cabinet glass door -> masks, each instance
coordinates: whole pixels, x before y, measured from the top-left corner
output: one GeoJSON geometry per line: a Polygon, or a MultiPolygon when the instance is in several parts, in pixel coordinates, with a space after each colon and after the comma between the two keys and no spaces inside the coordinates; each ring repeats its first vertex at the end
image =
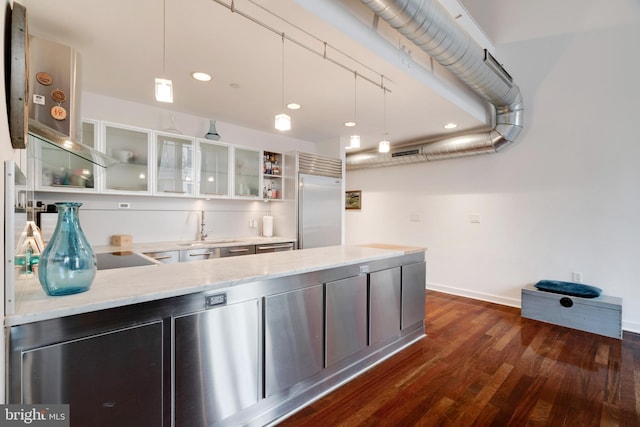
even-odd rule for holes
{"type": "Polygon", "coordinates": [[[261,151],[257,150],[236,147],[234,150],[234,191],[233,196],[241,197],[254,198],[261,197],[261,176],[262,172],[261,165],[261,151]]]}
{"type": "Polygon", "coordinates": [[[121,162],[105,170],[105,191],[143,192],[150,193],[149,182],[149,163],[150,131],[142,129],[107,123],[103,123],[104,141],[106,153],[121,162]]]}
{"type": "Polygon", "coordinates": [[[198,180],[199,184],[198,195],[207,197],[212,196],[229,196],[230,192],[229,185],[229,161],[230,151],[229,146],[203,141],[198,141],[199,153],[199,163],[198,180]]]}
{"type": "MultiPolygon", "coordinates": [[[[95,191],[96,187],[95,182],[96,166],[87,160],[47,143],[40,143],[38,156],[39,172],[37,184],[38,188],[49,191],[95,191]]],[[[97,140],[98,126],[97,122],[88,120],[82,122],[82,143],[95,149],[97,140]]]]}
{"type": "Polygon", "coordinates": [[[156,133],[155,138],[156,175],[155,193],[162,195],[171,195],[175,196],[182,195],[191,197],[194,193],[193,164],[193,139],[170,134],[156,133]]]}

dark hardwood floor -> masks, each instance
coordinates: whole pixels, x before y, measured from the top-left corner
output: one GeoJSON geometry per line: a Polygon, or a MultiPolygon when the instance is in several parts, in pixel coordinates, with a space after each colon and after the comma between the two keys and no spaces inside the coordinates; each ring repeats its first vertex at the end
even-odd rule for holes
{"type": "Polygon", "coordinates": [[[640,426],[640,335],[625,333],[623,341],[521,318],[518,309],[435,292],[427,291],[426,310],[426,328],[428,336],[285,420],[278,426],[600,426],[640,426]]]}

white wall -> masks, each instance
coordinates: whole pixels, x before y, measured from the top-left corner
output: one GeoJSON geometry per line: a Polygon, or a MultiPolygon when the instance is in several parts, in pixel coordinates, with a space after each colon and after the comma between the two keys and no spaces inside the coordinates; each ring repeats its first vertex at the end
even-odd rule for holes
{"type": "Polygon", "coordinates": [[[362,190],[362,210],[346,212],[346,243],[356,243],[376,241],[428,246],[428,287],[516,306],[520,305],[520,287],[544,279],[572,280],[572,272],[582,272],[583,282],[603,288],[606,294],[623,297],[623,328],[640,332],[640,289],[637,266],[637,246],[640,241],[640,200],[638,186],[640,179],[640,101],[640,56],[635,53],[640,35],[640,14],[625,21],[632,23],[589,31],[499,45],[497,54],[522,90],[525,103],[525,129],[515,145],[493,155],[347,172],[347,188],[362,190]],[[471,214],[480,214],[480,223],[470,223],[471,214]]]}

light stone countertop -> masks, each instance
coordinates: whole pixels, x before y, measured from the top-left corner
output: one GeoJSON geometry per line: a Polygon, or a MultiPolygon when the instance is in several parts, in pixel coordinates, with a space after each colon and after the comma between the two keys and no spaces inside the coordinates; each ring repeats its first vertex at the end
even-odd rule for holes
{"type": "Polygon", "coordinates": [[[296,238],[276,237],[245,237],[243,238],[225,238],[207,239],[203,241],[196,240],[186,241],[152,242],[154,243],[133,243],[131,247],[111,246],[103,246],[94,248],[96,252],[104,252],[131,249],[137,252],[144,253],[203,248],[204,247],[226,247],[248,245],[273,244],[291,242],[295,242],[296,238]]]}
{"type": "Polygon", "coordinates": [[[200,292],[226,288],[259,280],[270,279],[394,257],[424,251],[424,248],[400,247],[389,249],[361,246],[333,246],[327,247],[196,261],[190,262],[104,270],[98,271],[91,287],[87,292],[73,295],[52,297],[45,294],[37,278],[16,281],[16,312],[5,317],[5,326],[11,326],[71,315],[84,313],[200,292]]]}

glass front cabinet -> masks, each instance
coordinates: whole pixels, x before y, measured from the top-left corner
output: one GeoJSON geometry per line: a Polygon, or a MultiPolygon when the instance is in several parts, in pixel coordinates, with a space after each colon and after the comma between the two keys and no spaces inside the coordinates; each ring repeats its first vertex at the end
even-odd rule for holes
{"type": "Polygon", "coordinates": [[[102,122],[103,147],[105,153],[119,161],[119,163],[105,170],[103,192],[121,192],[141,194],[151,194],[150,182],[151,166],[149,159],[151,144],[151,131],[149,130],[111,123],[102,122]]]}
{"type": "Polygon", "coordinates": [[[154,172],[155,182],[154,194],[158,195],[179,196],[194,196],[194,159],[193,155],[194,151],[194,138],[168,133],[154,132],[155,150],[154,172]]]}
{"type": "Polygon", "coordinates": [[[197,140],[198,152],[198,174],[197,178],[198,186],[197,195],[203,197],[230,197],[230,159],[231,151],[229,146],[225,144],[202,140],[197,140]]]}
{"type": "MultiPolygon", "coordinates": [[[[36,189],[43,191],[64,192],[96,192],[98,188],[96,181],[98,167],[87,160],[72,154],[48,143],[40,142],[33,149],[36,165],[36,189]]],[[[85,120],[82,124],[82,143],[92,148],[97,148],[99,126],[97,121],[85,120]]]]}
{"type": "Polygon", "coordinates": [[[35,144],[29,155],[33,156],[35,163],[36,190],[56,192],[87,192],[111,194],[152,195],[175,197],[223,198],[262,200],[283,200],[284,156],[280,153],[245,147],[172,133],[95,120],[82,120],[82,144],[97,149],[119,162],[107,168],[94,165],[89,161],[46,143],[35,144]]]}
{"type": "Polygon", "coordinates": [[[233,162],[234,166],[233,183],[233,196],[237,198],[252,198],[257,199],[262,198],[262,160],[261,158],[263,151],[249,148],[233,147],[233,162]]]}

